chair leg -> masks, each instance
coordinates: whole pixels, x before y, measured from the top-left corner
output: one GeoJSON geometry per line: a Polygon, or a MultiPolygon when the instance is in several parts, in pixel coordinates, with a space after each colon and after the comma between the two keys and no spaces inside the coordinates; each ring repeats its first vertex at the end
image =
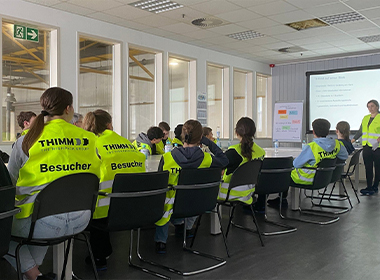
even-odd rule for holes
{"type": "Polygon", "coordinates": [[[258,222],[257,222],[254,211],[251,203],[250,207],[253,220],[254,223],[256,227],[259,237],[260,241],[262,246],[264,247],[264,242],[262,238],[262,234],[259,228],[258,222]]]}
{"type": "MultiPolygon", "coordinates": [[[[196,226],[195,230],[194,235],[191,242],[190,247],[191,248],[193,247],[194,241],[197,234],[200,223],[202,216],[203,215],[199,215],[199,217],[198,217],[196,226]]],[[[186,235],[186,227],[184,230],[184,231],[186,235]]]]}
{"type": "Polygon", "coordinates": [[[96,266],[95,261],[92,250],[91,245],[87,236],[84,232],[80,233],[82,234],[84,238],[87,245],[88,252],[90,256],[92,264],[93,272],[94,275],[96,280],[99,279],[96,266]]]}
{"type": "Polygon", "coordinates": [[[21,243],[20,242],[16,248],[15,252],[16,264],[17,268],[18,280],[23,280],[23,277],[21,271],[21,267],[20,256],[19,254],[20,248],[24,245],[21,243]]]}
{"type": "Polygon", "coordinates": [[[359,204],[360,202],[357,192],[357,188],[356,190],[351,179],[349,175],[348,178],[351,184],[353,190],[358,201],[359,204]]]}
{"type": "Polygon", "coordinates": [[[342,177],[340,180],[343,187],[343,188],[348,200],[351,207],[352,209],[353,207],[353,205],[352,204],[349,196],[345,185],[342,179],[342,177]]]}
{"type": "Polygon", "coordinates": [[[61,280],[64,280],[65,279],[65,275],[67,263],[67,261],[70,249],[72,238],[69,238],[67,242],[67,246],[66,246],[64,258],[64,262],[61,275],[61,280]]]}
{"type": "Polygon", "coordinates": [[[220,229],[222,234],[224,243],[225,245],[227,256],[230,257],[230,256],[227,243],[226,236],[223,230],[222,223],[222,217],[221,217],[219,209],[220,205],[218,203],[217,208],[217,213],[220,225],[220,229]]]}
{"type": "Polygon", "coordinates": [[[231,225],[235,209],[235,208],[234,204],[233,206],[231,206],[229,218],[229,221],[226,232],[226,239],[228,236],[229,230],[231,225]]]}

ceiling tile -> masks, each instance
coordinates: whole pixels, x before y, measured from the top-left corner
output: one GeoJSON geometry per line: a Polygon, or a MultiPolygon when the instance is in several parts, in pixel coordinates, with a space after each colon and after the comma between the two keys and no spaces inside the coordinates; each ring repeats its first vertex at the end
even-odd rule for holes
{"type": "Polygon", "coordinates": [[[273,35],[271,36],[279,40],[285,40],[283,41],[293,40],[302,39],[310,37],[302,31],[298,31],[300,32],[295,32],[283,34],[279,34],[273,35]]]}
{"type": "Polygon", "coordinates": [[[281,42],[271,43],[264,45],[264,47],[270,50],[276,50],[284,48],[291,47],[294,45],[284,41],[279,41],[281,42]]]}
{"type": "Polygon", "coordinates": [[[23,0],[25,1],[33,3],[42,5],[47,6],[51,6],[62,2],[59,0],[23,0]]]}
{"type": "Polygon", "coordinates": [[[364,43],[358,39],[354,38],[350,38],[352,39],[343,40],[331,41],[330,44],[334,46],[340,47],[352,45],[357,45],[361,43],[364,43]]]}
{"type": "Polygon", "coordinates": [[[145,25],[130,21],[124,21],[126,20],[120,22],[117,24],[128,28],[129,28],[137,30],[146,31],[144,30],[148,29],[152,27],[145,25]]]}
{"type": "MultiPolygon", "coordinates": [[[[317,37],[308,37],[310,38],[299,39],[291,40],[291,42],[295,45],[299,46],[304,45],[317,44],[322,43],[321,39],[317,37]]],[[[287,41],[289,41],[288,39],[287,41]]]]}
{"type": "Polygon", "coordinates": [[[100,12],[97,12],[87,15],[88,17],[103,21],[112,23],[116,24],[124,20],[121,19],[121,18],[107,14],[100,12]]]}
{"type": "Polygon", "coordinates": [[[95,12],[95,11],[90,9],[78,6],[64,2],[53,6],[51,7],[58,9],[72,13],[82,15],[87,15],[95,12]]]}
{"type": "Polygon", "coordinates": [[[114,1],[119,2],[123,4],[127,4],[126,5],[137,1],[135,0],[116,0],[114,1]]]}
{"type": "Polygon", "coordinates": [[[245,41],[238,40],[234,40],[237,42],[233,42],[224,44],[224,46],[229,48],[238,50],[245,49],[249,47],[249,43],[248,45],[245,41]]]}
{"type": "Polygon", "coordinates": [[[220,37],[206,38],[201,40],[207,42],[214,44],[223,44],[235,42],[238,40],[234,39],[233,39],[226,36],[218,36],[220,37]]]}
{"type": "Polygon", "coordinates": [[[86,7],[91,7],[91,9],[98,11],[102,11],[118,7],[123,6],[123,4],[119,2],[117,2],[113,0],[106,0],[108,1],[100,0],[68,0],[67,3],[72,4],[83,7],[88,8],[86,7]]]}
{"type": "Polygon", "coordinates": [[[267,35],[271,35],[282,34],[286,33],[299,32],[287,26],[283,25],[276,25],[278,26],[273,26],[265,28],[258,28],[254,31],[257,31],[263,34],[267,35]]]}
{"type": "Polygon", "coordinates": [[[308,50],[315,51],[315,50],[326,49],[330,49],[334,47],[330,44],[325,42],[318,42],[320,43],[305,45],[307,44],[303,44],[297,45],[308,50]]]}
{"type": "Polygon", "coordinates": [[[168,25],[175,24],[176,22],[175,20],[165,17],[158,15],[153,15],[155,16],[150,16],[138,18],[133,20],[135,22],[139,23],[153,27],[160,27],[168,25]]]}
{"type": "Polygon", "coordinates": [[[296,7],[287,3],[283,1],[277,1],[273,2],[267,3],[260,5],[259,5],[249,8],[248,9],[263,16],[267,16],[272,15],[293,11],[298,9],[296,7]]]}
{"type": "Polygon", "coordinates": [[[245,8],[250,7],[257,5],[266,4],[264,3],[275,2],[279,0],[227,0],[230,2],[237,5],[245,8]]]}
{"type": "Polygon", "coordinates": [[[185,35],[192,38],[196,39],[200,39],[216,37],[220,36],[220,34],[209,31],[204,29],[200,29],[200,30],[195,31],[183,34],[185,35]]]}
{"type": "Polygon", "coordinates": [[[143,31],[154,35],[155,35],[163,37],[165,37],[175,34],[175,33],[165,30],[158,28],[147,28],[147,29],[143,31]]]}
{"type": "Polygon", "coordinates": [[[162,13],[161,12],[161,16],[166,17],[183,22],[185,22],[189,23],[195,19],[200,18],[209,17],[210,15],[204,12],[200,11],[187,7],[182,7],[184,8],[177,9],[170,11],[162,13]]]}
{"type": "Polygon", "coordinates": [[[371,42],[373,43],[368,43],[369,45],[377,49],[380,49],[380,42],[371,42]]]}
{"type": "Polygon", "coordinates": [[[345,32],[353,31],[356,30],[367,29],[377,27],[373,23],[367,20],[360,20],[362,21],[351,22],[340,24],[338,24],[334,25],[334,27],[345,32]]]}
{"type": "Polygon", "coordinates": [[[275,43],[281,41],[274,38],[268,36],[264,36],[266,37],[255,38],[251,40],[247,40],[247,43],[250,44],[255,45],[259,45],[265,47],[266,44],[275,43]]]}
{"type": "Polygon", "coordinates": [[[247,28],[242,27],[235,24],[229,24],[221,26],[210,28],[207,30],[221,34],[226,35],[239,32],[247,31],[247,28]]]}
{"type": "Polygon", "coordinates": [[[260,17],[262,18],[250,20],[239,22],[238,25],[245,27],[249,29],[254,30],[258,28],[263,28],[278,25],[279,23],[270,19],[265,17],[260,17]]]}
{"type": "Polygon", "coordinates": [[[201,47],[208,47],[212,45],[212,43],[201,41],[203,40],[193,40],[195,41],[190,41],[187,43],[201,47]]]}
{"type": "Polygon", "coordinates": [[[360,44],[354,45],[341,46],[340,48],[346,51],[352,52],[368,50],[372,50],[375,49],[374,47],[368,44],[364,43],[360,44]]]}
{"type": "Polygon", "coordinates": [[[380,2],[377,0],[346,0],[345,3],[349,6],[356,10],[369,9],[369,8],[378,7],[380,6],[380,2]]]}
{"type": "Polygon", "coordinates": [[[342,31],[338,29],[331,26],[326,26],[324,27],[312,28],[305,30],[299,31],[303,33],[304,33],[305,36],[309,37],[318,36],[322,38],[327,35],[341,35],[342,33],[342,31]]]}
{"type": "Polygon", "coordinates": [[[286,0],[286,2],[295,6],[302,9],[311,7],[318,6],[326,4],[337,3],[340,1],[338,0],[299,0],[286,0]]]}
{"type": "Polygon", "coordinates": [[[315,16],[316,17],[320,17],[333,15],[342,13],[353,12],[350,8],[343,4],[339,2],[340,3],[336,3],[319,6],[306,8],[304,10],[308,13],[315,16]]]}
{"type": "Polygon", "coordinates": [[[188,6],[197,4],[201,3],[208,2],[208,0],[182,0],[178,1],[175,2],[177,2],[184,5],[184,6],[188,6]]]}
{"type": "Polygon", "coordinates": [[[369,19],[375,19],[380,18],[380,7],[376,7],[378,8],[375,8],[364,10],[359,11],[359,13],[368,18],[369,19]]]}
{"type": "Polygon", "coordinates": [[[153,14],[149,13],[151,12],[144,11],[133,7],[131,6],[125,5],[123,6],[106,10],[103,12],[112,15],[114,15],[123,19],[126,20],[126,19],[131,20],[141,17],[145,17],[153,14]]]}
{"type": "Polygon", "coordinates": [[[193,39],[186,36],[184,36],[180,34],[175,34],[171,35],[165,37],[173,40],[176,40],[182,42],[188,42],[193,40],[193,39]]]}
{"type": "Polygon", "coordinates": [[[195,26],[188,24],[180,22],[181,23],[177,23],[169,25],[163,26],[162,29],[170,31],[176,33],[181,34],[185,33],[192,32],[199,30],[199,28],[195,26]]]}
{"type": "Polygon", "coordinates": [[[241,7],[226,1],[227,0],[212,0],[206,2],[194,5],[191,6],[191,8],[213,15],[219,14],[235,10],[241,9],[241,7]]]}
{"type": "Polygon", "coordinates": [[[346,32],[348,33],[354,37],[360,37],[376,35],[380,34],[380,29],[378,28],[369,28],[371,29],[366,29],[351,31],[346,32]]]}
{"type": "Polygon", "coordinates": [[[341,49],[336,47],[334,48],[328,48],[316,50],[313,51],[321,55],[327,55],[341,53],[345,51],[341,49]]]}
{"type": "Polygon", "coordinates": [[[260,18],[261,16],[253,12],[246,9],[238,9],[240,10],[231,11],[226,13],[218,14],[217,13],[216,17],[226,20],[230,22],[238,22],[260,18]]]}
{"type": "Polygon", "coordinates": [[[314,16],[301,10],[295,10],[297,11],[286,12],[288,13],[283,13],[271,16],[269,16],[267,17],[273,20],[284,24],[294,22],[301,21],[314,18],[312,17],[314,16]]]}

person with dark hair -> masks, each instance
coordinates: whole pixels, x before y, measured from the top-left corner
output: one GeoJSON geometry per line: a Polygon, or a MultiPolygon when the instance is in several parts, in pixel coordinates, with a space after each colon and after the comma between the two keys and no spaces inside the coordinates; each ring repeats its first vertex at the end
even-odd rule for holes
{"type": "Polygon", "coordinates": [[[82,128],[83,124],[83,115],[79,113],[74,113],[72,120],[71,119],[70,123],[78,127],[82,128]]]}
{"type": "Polygon", "coordinates": [[[22,133],[17,136],[17,138],[27,133],[32,123],[36,117],[37,116],[34,112],[30,111],[25,111],[27,112],[22,111],[17,117],[17,121],[20,128],[22,129],[22,133]]]}
{"type": "Polygon", "coordinates": [[[213,136],[212,129],[209,127],[203,127],[203,136],[209,139],[215,143],[216,143],[216,140],[213,136]]]}
{"type": "MultiPolygon", "coordinates": [[[[16,206],[22,210],[16,215],[13,221],[12,234],[16,236],[27,237],[30,229],[34,203],[37,194],[47,185],[57,179],[67,175],[85,172],[92,173],[99,177],[100,171],[100,161],[96,154],[96,138],[94,134],[73,126],[68,122],[73,118],[74,110],[72,105],[73,99],[72,94],[68,91],[58,87],[54,87],[46,90],[40,97],[40,103],[43,109],[33,122],[28,133],[17,140],[13,149],[8,166],[8,170],[12,181],[16,186],[16,206]],[[72,143],[72,139],[86,139],[86,141],[76,141],[75,152],[72,143]]],[[[46,217],[38,220],[35,225],[34,232],[34,238],[55,238],[60,236],[73,235],[85,229],[91,218],[91,211],[78,211],[46,217]]],[[[20,250],[21,270],[27,280],[46,279],[40,272],[38,268],[42,263],[48,247],[27,245],[20,250]]],[[[11,241],[9,252],[13,256],[18,243],[11,241]]],[[[16,263],[14,257],[6,256],[5,257],[16,269],[16,263]]]]}
{"type": "Polygon", "coordinates": [[[344,121],[341,121],[337,123],[336,128],[336,132],[338,140],[342,142],[344,145],[349,155],[350,154],[355,150],[355,149],[352,144],[350,138],[349,140],[350,130],[350,126],[348,122],[344,121]]]}
{"type": "MultiPolygon", "coordinates": [[[[87,113],[84,119],[83,126],[84,129],[93,133],[98,137],[96,142],[97,154],[101,160],[100,173],[100,191],[108,193],[112,193],[112,186],[115,175],[121,173],[132,173],[145,172],[145,155],[139,152],[134,145],[131,144],[130,141],[113,131],[112,118],[110,114],[103,110],[99,109],[92,112],[87,113]],[[118,145],[117,149],[109,148],[110,145],[118,145]],[[130,166],[130,162],[135,162],[136,164],[130,166]]],[[[109,207],[109,198],[99,195],[90,229],[90,243],[95,258],[95,262],[98,270],[103,270],[107,269],[107,257],[111,255],[112,251],[112,247],[110,240],[109,232],[98,229],[100,225],[106,223],[109,207]]],[[[91,264],[91,259],[87,256],[86,263],[91,264]]]]}
{"type": "MultiPolygon", "coordinates": [[[[179,172],[181,169],[194,168],[225,167],[228,163],[228,159],[217,145],[208,139],[202,136],[202,125],[196,120],[187,120],[182,127],[182,132],[183,146],[172,150],[173,151],[164,154],[161,159],[158,169],[159,171],[168,170],[169,172],[169,184],[176,185],[178,181],[179,172]],[[200,143],[207,145],[214,155],[214,156],[203,152],[199,147],[200,143]]],[[[168,230],[175,197],[175,190],[171,190],[167,192],[167,204],[165,205],[163,218],[156,223],[156,230],[154,239],[156,243],[156,252],[161,254],[166,253],[166,243],[168,236],[168,230]]],[[[184,219],[176,219],[171,221],[176,227],[176,234],[181,236],[181,231],[187,230],[187,236],[190,237],[190,231],[197,217],[187,218],[187,229],[183,228],[184,219]]]]}
{"type": "Polygon", "coordinates": [[[177,144],[177,146],[183,146],[182,135],[181,137],[182,133],[183,124],[178,124],[175,129],[174,132],[175,136],[176,137],[172,139],[172,145],[177,144]]]}
{"type": "MultiPolygon", "coordinates": [[[[295,184],[312,185],[315,174],[315,170],[305,169],[302,167],[317,167],[321,160],[327,158],[337,158],[341,160],[346,160],[348,156],[347,150],[341,142],[328,136],[330,128],[330,123],[325,119],[315,119],[312,123],[313,132],[314,138],[313,142],[307,144],[298,157],[293,161],[293,165],[295,168],[291,173],[291,179],[290,186],[295,184]]],[[[275,207],[279,207],[280,203],[280,197],[276,198],[277,199],[268,200],[268,206],[275,207]]],[[[285,191],[281,202],[283,208],[288,207],[287,196],[289,191],[285,191]]]]}
{"type": "Polygon", "coordinates": [[[164,135],[161,142],[160,142],[156,144],[156,148],[157,154],[164,154],[165,152],[165,146],[168,139],[171,143],[172,141],[172,140],[169,136],[170,131],[170,127],[169,124],[163,121],[159,123],[158,127],[162,130],[164,135]]]}
{"type": "MultiPolygon", "coordinates": [[[[256,127],[254,121],[250,118],[246,117],[242,117],[236,124],[235,132],[240,143],[235,145],[231,145],[225,153],[229,161],[229,163],[224,171],[223,182],[220,187],[219,196],[220,199],[225,199],[228,191],[229,182],[234,171],[241,165],[251,160],[256,159],[264,160],[265,151],[253,141],[256,131],[256,127]]],[[[249,205],[252,204],[252,195],[256,189],[248,186],[242,186],[237,190],[231,190],[230,196],[249,205]]]]}
{"type": "Polygon", "coordinates": [[[367,187],[359,191],[364,195],[372,195],[378,192],[378,188],[380,180],[380,151],[379,147],[380,137],[380,123],[379,104],[377,100],[371,100],[367,102],[367,107],[370,113],[363,118],[362,123],[358,131],[355,135],[351,142],[354,142],[362,136],[363,156],[364,164],[365,166],[367,187]],[[373,167],[375,167],[375,176],[373,176],[373,167]]]}
{"type": "Polygon", "coordinates": [[[156,145],[161,142],[162,138],[164,137],[164,133],[163,132],[159,127],[153,126],[148,129],[148,130],[146,134],[142,132],[141,132],[133,143],[133,144],[139,151],[145,146],[146,149],[148,149],[150,155],[154,155],[158,154],[156,145]]]}

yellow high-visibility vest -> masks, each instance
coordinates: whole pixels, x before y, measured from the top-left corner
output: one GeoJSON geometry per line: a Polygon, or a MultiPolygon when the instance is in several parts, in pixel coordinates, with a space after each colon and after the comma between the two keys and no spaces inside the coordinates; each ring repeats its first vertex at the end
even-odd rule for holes
{"type": "MultiPolygon", "coordinates": [[[[169,170],[169,179],[168,183],[174,186],[178,184],[179,173],[182,168],[176,163],[173,157],[171,152],[163,154],[164,162],[163,170],[169,170]]],[[[171,190],[166,193],[166,197],[163,216],[155,225],[161,226],[165,225],[170,219],[173,209],[176,191],[175,190],[171,190]]],[[[207,168],[211,166],[212,162],[212,158],[210,154],[204,152],[204,157],[201,163],[197,168],[207,168]]]]}
{"type": "MultiPolygon", "coordinates": [[[[316,167],[322,159],[328,158],[335,159],[340,150],[342,143],[335,138],[335,147],[331,152],[327,152],[315,142],[308,143],[314,156],[316,161],[314,165],[306,164],[303,166],[308,167],[316,167]]],[[[298,184],[308,185],[312,185],[316,171],[316,170],[307,169],[303,168],[297,168],[291,171],[291,177],[294,182],[298,184]]]]}
{"type": "Polygon", "coordinates": [[[100,172],[100,161],[96,153],[96,136],[92,133],[72,125],[62,119],[55,119],[46,123],[40,136],[32,146],[29,151],[29,158],[19,172],[19,177],[16,184],[17,188],[16,205],[21,208],[21,212],[16,215],[16,218],[27,218],[32,214],[35,199],[38,193],[48,184],[61,177],[71,174],[86,172],[96,174],[99,178],[100,172]]]}
{"type": "MultiPolygon", "coordinates": [[[[234,200],[238,200],[243,202],[247,204],[252,204],[252,195],[255,190],[255,186],[243,185],[244,186],[239,186],[235,188],[231,189],[229,196],[229,200],[233,201],[234,200]]],[[[226,175],[226,169],[223,178],[223,182],[220,186],[219,194],[217,199],[225,200],[227,196],[230,181],[233,173],[226,175]]],[[[263,160],[265,156],[265,151],[259,146],[255,143],[253,143],[252,150],[252,160],[257,159],[263,160]]],[[[243,157],[241,150],[241,143],[234,145],[230,146],[229,149],[235,149],[238,154],[242,157],[242,161],[239,166],[247,162],[249,158],[243,157]]]]}
{"type": "Polygon", "coordinates": [[[148,144],[140,142],[136,140],[131,144],[134,145],[137,149],[139,151],[144,148],[144,144],[145,146],[145,148],[148,149],[150,155],[152,155],[152,151],[150,146],[148,144]]]}
{"type": "MultiPolygon", "coordinates": [[[[130,141],[114,132],[110,130],[105,130],[97,139],[96,145],[98,153],[101,158],[100,175],[100,190],[104,192],[111,193],[112,191],[112,186],[115,175],[119,173],[134,173],[145,172],[145,155],[137,150],[135,146],[130,143],[130,141]]],[[[108,216],[110,198],[99,195],[95,211],[93,215],[94,219],[104,218],[108,216]]]]}
{"type": "Polygon", "coordinates": [[[372,147],[372,145],[370,141],[376,141],[377,138],[380,137],[380,114],[377,114],[369,126],[368,125],[369,120],[371,115],[367,115],[363,118],[362,123],[362,144],[363,146],[367,145],[371,147],[372,147]]]}

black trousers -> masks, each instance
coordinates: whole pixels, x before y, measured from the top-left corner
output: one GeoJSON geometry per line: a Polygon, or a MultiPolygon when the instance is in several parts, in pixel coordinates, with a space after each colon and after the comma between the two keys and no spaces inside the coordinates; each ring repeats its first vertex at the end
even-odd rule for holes
{"type": "Polygon", "coordinates": [[[112,246],[110,240],[110,236],[108,231],[104,231],[99,229],[93,226],[101,226],[107,223],[107,218],[102,218],[104,219],[93,219],[91,222],[90,229],[89,227],[90,233],[90,240],[91,248],[93,252],[94,258],[99,259],[105,258],[111,255],[113,250],[112,251],[112,246]]]}
{"type": "Polygon", "coordinates": [[[372,148],[367,145],[363,147],[363,158],[365,167],[367,187],[377,187],[379,186],[380,178],[380,148],[378,148],[374,151],[373,152],[372,148]],[[373,171],[373,167],[375,167],[375,176],[374,176],[373,171]]]}

